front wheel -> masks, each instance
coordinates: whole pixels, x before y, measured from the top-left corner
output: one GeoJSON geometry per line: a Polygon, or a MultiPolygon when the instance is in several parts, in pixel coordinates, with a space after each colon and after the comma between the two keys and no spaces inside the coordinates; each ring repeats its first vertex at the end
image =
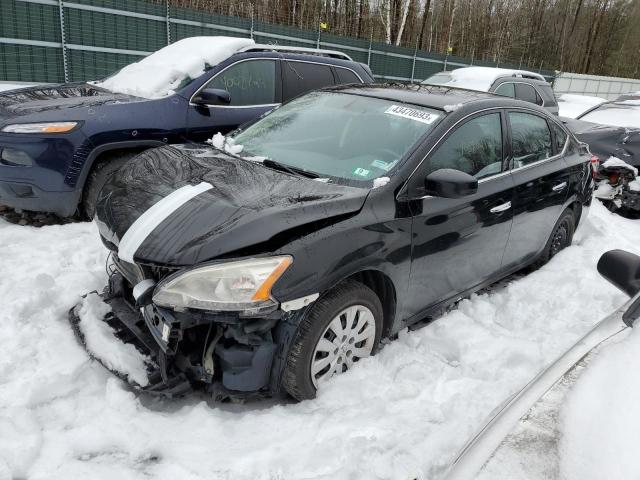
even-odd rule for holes
{"type": "Polygon", "coordinates": [[[561,250],[571,245],[575,228],[575,217],[572,208],[567,208],[562,213],[559,219],[556,223],[542,253],[533,266],[534,268],[538,268],[545,264],[561,250]]]}
{"type": "Polygon", "coordinates": [[[370,288],[356,281],[347,281],[340,284],[318,300],[301,322],[288,354],[283,376],[283,385],[287,392],[299,401],[315,397],[316,391],[325,382],[334,375],[342,373],[353,367],[356,362],[375,353],[381,339],[383,313],[380,300],[370,288]]]}

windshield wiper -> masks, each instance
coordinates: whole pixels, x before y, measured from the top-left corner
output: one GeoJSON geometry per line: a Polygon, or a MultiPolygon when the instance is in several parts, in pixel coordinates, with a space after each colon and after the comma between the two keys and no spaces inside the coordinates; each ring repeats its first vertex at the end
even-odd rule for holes
{"type": "Polygon", "coordinates": [[[270,159],[265,159],[261,162],[267,167],[287,172],[296,175],[314,179],[319,178],[318,174],[299,168],[290,166],[270,159]]]}

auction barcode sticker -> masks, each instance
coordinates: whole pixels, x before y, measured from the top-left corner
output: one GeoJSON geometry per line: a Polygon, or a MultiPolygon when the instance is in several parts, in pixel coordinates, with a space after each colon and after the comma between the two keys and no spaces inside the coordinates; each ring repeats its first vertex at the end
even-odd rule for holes
{"type": "Polygon", "coordinates": [[[410,119],[424,123],[429,124],[433,123],[439,116],[439,115],[427,112],[422,110],[401,106],[395,105],[391,105],[384,113],[402,117],[410,119]]]}

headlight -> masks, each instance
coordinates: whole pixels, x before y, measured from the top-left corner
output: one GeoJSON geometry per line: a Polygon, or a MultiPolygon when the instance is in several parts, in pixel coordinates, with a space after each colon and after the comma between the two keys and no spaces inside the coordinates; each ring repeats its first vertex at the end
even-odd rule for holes
{"type": "Polygon", "coordinates": [[[35,123],[13,124],[3,127],[1,131],[7,133],[66,133],[75,129],[79,124],[79,122],[50,122],[46,123],[35,123]]]}
{"type": "Polygon", "coordinates": [[[293,261],[290,256],[275,256],[214,264],[192,269],[168,278],[157,286],[153,296],[153,301],[156,305],[172,308],[187,308],[218,311],[240,311],[251,310],[253,313],[277,304],[271,297],[271,288],[293,261]]]}

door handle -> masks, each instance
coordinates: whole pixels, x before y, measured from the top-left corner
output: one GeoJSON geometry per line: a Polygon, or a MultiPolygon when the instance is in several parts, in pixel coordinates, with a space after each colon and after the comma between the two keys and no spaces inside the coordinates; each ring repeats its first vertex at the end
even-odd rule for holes
{"type": "Polygon", "coordinates": [[[563,190],[567,186],[567,182],[562,182],[552,187],[552,190],[556,192],[559,192],[563,190]]]}
{"type": "Polygon", "coordinates": [[[490,210],[491,213],[498,213],[503,212],[511,208],[511,202],[509,201],[505,203],[492,208],[490,210]]]}

